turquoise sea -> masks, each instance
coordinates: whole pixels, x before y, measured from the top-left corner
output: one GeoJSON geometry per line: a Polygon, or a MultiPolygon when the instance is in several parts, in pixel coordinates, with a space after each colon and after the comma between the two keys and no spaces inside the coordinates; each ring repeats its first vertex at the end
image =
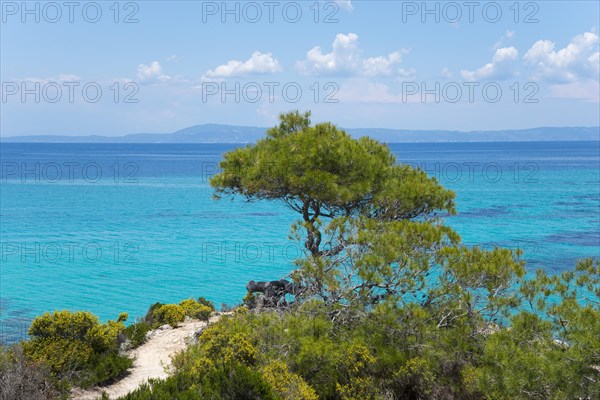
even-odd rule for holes
{"type": "MultiPolygon", "coordinates": [[[[222,154],[237,145],[79,144],[1,144],[0,151],[2,170],[0,186],[0,339],[7,342],[22,338],[33,316],[56,309],[89,310],[106,320],[125,310],[132,316],[142,316],[152,302],[177,302],[191,296],[204,296],[218,304],[239,304],[248,281],[278,279],[288,274],[301,248],[286,238],[295,215],[280,204],[269,202],[247,203],[243,199],[214,200],[208,180],[222,154]]],[[[529,142],[525,143],[419,143],[390,145],[400,162],[421,167],[457,193],[458,215],[446,220],[468,244],[521,248],[530,269],[541,268],[555,272],[573,266],[579,257],[600,257],[600,142],[529,142]]]]}

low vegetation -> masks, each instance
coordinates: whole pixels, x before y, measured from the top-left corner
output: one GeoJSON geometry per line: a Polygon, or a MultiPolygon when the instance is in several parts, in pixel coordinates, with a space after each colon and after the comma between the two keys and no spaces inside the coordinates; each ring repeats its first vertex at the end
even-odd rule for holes
{"type": "MultiPolygon", "coordinates": [[[[390,300],[360,308],[336,310],[322,300],[314,299],[296,303],[284,310],[273,309],[255,313],[243,307],[230,316],[225,316],[205,330],[197,342],[175,358],[176,373],[163,381],[154,381],[124,398],[129,400],[166,399],[360,399],[595,399],[600,397],[600,310],[598,305],[600,264],[587,259],[578,264],[575,270],[551,277],[544,274],[524,279],[521,286],[510,291],[514,301],[504,302],[497,311],[508,316],[492,323],[487,320],[486,311],[496,300],[487,303],[480,309],[470,309],[463,292],[460,300],[446,295],[456,290],[451,285],[440,288],[448,300],[431,302],[408,301],[404,303],[390,300]]],[[[483,289],[477,286],[467,292],[483,289]]]]}
{"type": "Polygon", "coordinates": [[[213,305],[204,298],[183,300],[180,304],[163,304],[157,303],[151,306],[145,317],[126,327],[127,314],[123,313],[116,320],[101,324],[96,316],[88,312],[59,311],[52,313],[46,313],[34,319],[28,331],[29,339],[9,348],[1,348],[0,357],[0,400],[66,398],[72,386],[87,388],[108,383],[122,377],[132,365],[132,360],[124,354],[124,350],[137,347],[146,341],[148,332],[165,324],[175,327],[187,317],[203,320],[207,320],[214,309],[213,305]]]}

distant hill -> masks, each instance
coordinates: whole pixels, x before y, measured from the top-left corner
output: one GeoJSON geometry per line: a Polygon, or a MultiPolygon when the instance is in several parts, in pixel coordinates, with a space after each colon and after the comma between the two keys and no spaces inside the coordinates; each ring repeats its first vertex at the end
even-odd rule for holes
{"type": "MultiPolygon", "coordinates": [[[[520,130],[476,131],[418,130],[405,130],[374,128],[344,129],[354,137],[369,136],[380,141],[388,143],[411,142],[495,142],[518,141],[596,141],[600,140],[600,127],[542,127],[520,130]]],[[[5,137],[0,139],[3,142],[22,142],[69,143],[251,143],[262,137],[267,128],[213,124],[204,124],[185,128],[172,133],[161,134],[155,133],[139,133],[116,137],[98,136],[100,135],[82,136],[46,135],[5,137]]]]}
{"type": "Polygon", "coordinates": [[[253,142],[264,135],[266,128],[212,124],[205,124],[203,125],[197,125],[182,129],[172,133],[161,134],[159,133],[138,133],[115,137],[111,137],[95,135],[85,136],[47,135],[24,136],[6,137],[1,139],[2,142],[35,142],[58,143],[246,143],[253,142]]]}

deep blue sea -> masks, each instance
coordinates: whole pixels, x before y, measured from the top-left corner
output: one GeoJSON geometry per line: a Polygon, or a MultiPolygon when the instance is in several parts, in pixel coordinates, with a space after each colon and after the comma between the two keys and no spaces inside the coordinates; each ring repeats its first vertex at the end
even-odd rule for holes
{"type": "MultiPolygon", "coordinates": [[[[299,245],[287,239],[295,215],[279,203],[267,202],[246,203],[243,199],[215,200],[208,182],[222,154],[236,145],[72,144],[1,144],[0,149],[1,162],[0,203],[1,264],[0,271],[0,340],[9,341],[22,338],[33,316],[57,309],[90,310],[103,320],[112,319],[125,310],[131,317],[142,316],[153,302],[177,302],[192,296],[204,296],[218,304],[239,304],[248,281],[284,278],[292,269],[292,260],[300,254],[299,245]]],[[[554,272],[573,266],[578,258],[600,256],[600,142],[533,142],[525,143],[419,143],[390,145],[399,162],[421,167],[457,193],[458,215],[446,220],[468,244],[499,245],[522,249],[530,269],[541,268],[554,272]]]]}

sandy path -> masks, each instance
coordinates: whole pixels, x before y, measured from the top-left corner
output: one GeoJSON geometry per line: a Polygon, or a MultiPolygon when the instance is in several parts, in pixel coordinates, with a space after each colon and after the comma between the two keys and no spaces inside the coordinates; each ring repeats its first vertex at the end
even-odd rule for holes
{"type": "MultiPolygon", "coordinates": [[[[195,333],[206,326],[206,322],[191,320],[182,323],[176,329],[156,330],[151,333],[146,343],[131,351],[129,356],[134,358],[133,366],[129,370],[129,374],[119,381],[107,386],[85,391],[80,389],[74,390],[71,394],[71,399],[78,400],[95,400],[101,397],[102,391],[106,392],[113,400],[134,390],[141,384],[151,378],[164,378],[168,376],[171,363],[171,356],[185,348],[195,333]]],[[[220,316],[213,316],[209,322],[215,322],[220,316]]]]}

